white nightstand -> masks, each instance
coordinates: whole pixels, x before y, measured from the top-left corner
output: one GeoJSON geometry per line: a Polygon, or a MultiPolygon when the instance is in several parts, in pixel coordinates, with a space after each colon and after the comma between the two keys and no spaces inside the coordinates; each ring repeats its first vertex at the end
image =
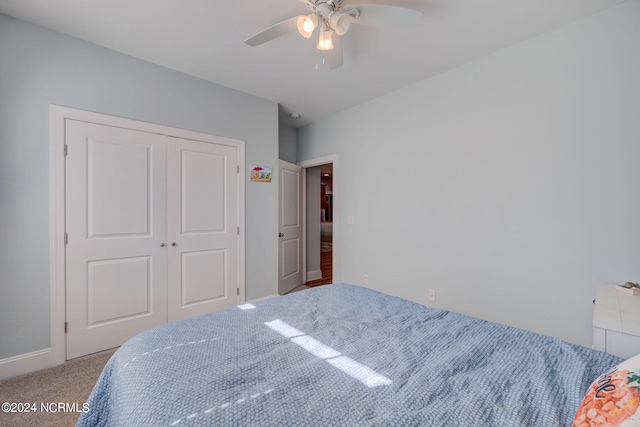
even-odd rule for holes
{"type": "Polygon", "coordinates": [[[593,319],[594,344],[592,348],[625,358],[629,358],[640,353],[640,296],[634,296],[618,291],[610,284],[601,284],[597,286],[593,319]]]}

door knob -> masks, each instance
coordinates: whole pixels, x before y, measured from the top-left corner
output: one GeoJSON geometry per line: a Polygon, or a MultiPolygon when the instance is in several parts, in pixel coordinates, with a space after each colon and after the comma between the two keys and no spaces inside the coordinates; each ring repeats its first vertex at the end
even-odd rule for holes
{"type": "Polygon", "coordinates": [[[171,246],[176,246],[176,243],[174,242],[172,242],[171,246]]]}
{"type": "Polygon", "coordinates": [[[280,232],[279,235],[279,237],[284,237],[284,233],[280,232]]]}
{"type": "Polygon", "coordinates": [[[161,247],[165,247],[165,243],[161,243],[160,246],[161,247]]]}

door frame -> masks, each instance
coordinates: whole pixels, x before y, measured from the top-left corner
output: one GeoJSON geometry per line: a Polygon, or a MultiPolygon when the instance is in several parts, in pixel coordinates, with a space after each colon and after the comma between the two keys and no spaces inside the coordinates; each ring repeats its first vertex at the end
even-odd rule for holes
{"type": "Polygon", "coordinates": [[[245,170],[245,142],[229,138],[114,116],[50,104],[50,117],[50,293],[51,319],[50,332],[51,338],[50,347],[44,367],[61,364],[66,361],[66,339],[65,332],[66,310],[66,279],[65,220],[66,208],[65,193],[66,189],[65,182],[65,120],[74,120],[175,137],[232,146],[237,148],[239,169],[238,192],[238,270],[239,302],[245,302],[245,187],[246,183],[245,170]]]}
{"type": "Polygon", "coordinates": [[[332,252],[332,283],[339,283],[341,274],[338,262],[338,254],[340,250],[340,240],[339,236],[340,228],[339,223],[340,215],[339,211],[340,205],[340,197],[338,181],[339,174],[338,171],[338,158],[336,154],[297,162],[297,164],[303,168],[302,179],[302,214],[304,243],[302,249],[303,280],[306,282],[307,269],[306,262],[306,247],[307,233],[306,210],[307,206],[306,183],[306,178],[307,168],[329,164],[333,164],[332,181],[332,187],[334,195],[332,202],[333,219],[332,224],[333,247],[332,252]]]}

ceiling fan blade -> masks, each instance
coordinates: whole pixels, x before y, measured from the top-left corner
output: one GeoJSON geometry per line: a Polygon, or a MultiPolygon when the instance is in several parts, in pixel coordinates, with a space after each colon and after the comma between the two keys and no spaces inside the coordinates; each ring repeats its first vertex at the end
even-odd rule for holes
{"type": "Polygon", "coordinates": [[[394,6],[381,4],[363,4],[359,5],[350,5],[350,10],[352,6],[360,11],[360,15],[356,18],[352,18],[352,22],[356,24],[367,25],[383,26],[399,28],[404,28],[417,26],[422,19],[423,13],[417,10],[394,6]]]}
{"type": "Polygon", "coordinates": [[[298,16],[288,19],[272,26],[256,34],[245,41],[246,44],[252,46],[256,46],[264,43],[284,35],[297,29],[296,22],[298,16]]]}
{"type": "Polygon", "coordinates": [[[332,70],[343,66],[343,50],[340,36],[334,36],[333,39],[334,48],[332,50],[324,51],[324,57],[328,67],[332,70]]]}

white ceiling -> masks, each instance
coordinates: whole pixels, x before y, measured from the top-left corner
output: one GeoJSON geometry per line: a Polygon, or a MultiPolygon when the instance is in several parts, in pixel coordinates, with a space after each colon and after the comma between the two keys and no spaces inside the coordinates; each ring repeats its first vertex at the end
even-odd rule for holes
{"type": "MultiPolygon", "coordinates": [[[[398,29],[353,25],[343,37],[344,66],[335,70],[324,69],[316,70],[315,40],[302,38],[296,31],[254,48],[244,44],[244,40],[265,28],[293,16],[308,13],[307,6],[296,0],[77,0],[0,0],[0,12],[30,22],[157,64],[280,103],[281,123],[297,127],[460,65],[625,1],[619,0],[396,0],[395,4],[408,6],[423,12],[424,16],[418,28],[398,29]],[[286,116],[293,111],[303,117],[295,122],[286,116]]],[[[375,3],[382,0],[345,0],[346,4],[375,3]]]]}

